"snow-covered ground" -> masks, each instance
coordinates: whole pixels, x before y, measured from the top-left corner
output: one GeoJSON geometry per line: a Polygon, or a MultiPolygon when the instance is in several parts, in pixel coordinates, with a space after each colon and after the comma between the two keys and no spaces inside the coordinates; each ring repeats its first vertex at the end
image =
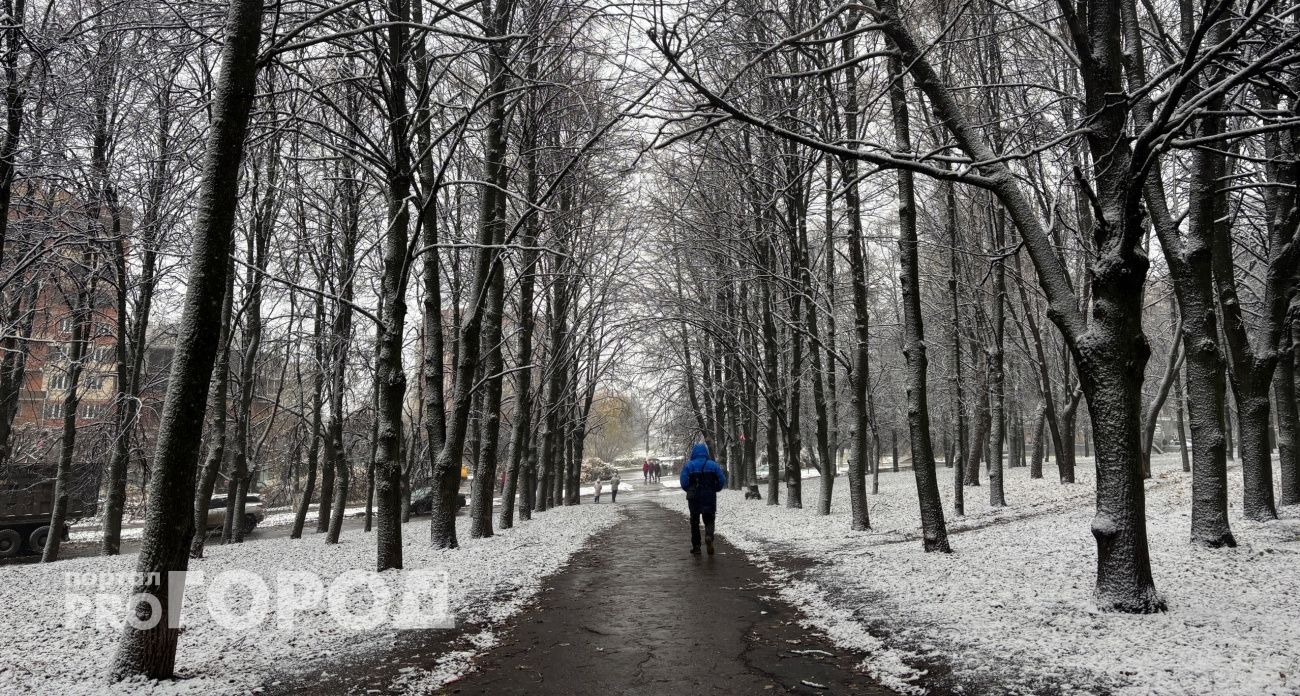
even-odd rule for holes
{"type": "MultiPolygon", "coordinates": [[[[55,564],[0,568],[0,684],[0,694],[60,693],[71,694],[159,693],[216,694],[247,693],[269,676],[308,666],[314,660],[360,655],[392,645],[396,630],[386,626],[356,633],[338,626],[327,611],[328,602],[297,613],[295,629],[281,629],[273,601],[266,621],[256,629],[233,632],[219,625],[205,610],[210,585],[187,588],[185,622],[176,663],[179,680],[167,683],[133,683],[109,686],[104,679],[118,632],[86,622],[64,625],[68,575],[132,573],[136,558],[132,555],[75,559],[55,564]]],[[[470,643],[481,651],[493,644],[492,628],[522,609],[538,593],[543,579],[564,567],[590,536],[619,520],[616,506],[581,506],[556,508],[487,539],[470,539],[462,529],[460,550],[440,551],[429,548],[427,519],[416,520],[403,527],[405,570],[386,573],[394,583],[410,571],[446,570],[449,578],[448,604],[457,624],[471,624],[480,628],[470,643]]],[[[191,563],[190,571],[202,571],[208,584],[219,572],[235,570],[252,571],[274,588],[276,575],[289,570],[319,573],[327,587],[345,571],[374,568],[374,536],[359,530],[345,530],[339,545],[327,546],[317,537],[297,540],[271,539],[235,546],[209,546],[206,558],[191,563]]],[[[454,651],[432,672],[406,675],[426,688],[443,684],[469,666],[465,651],[454,651]]],[[[235,600],[236,613],[245,611],[250,604],[242,595],[235,600]]]]}
{"type": "MultiPolygon", "coordinates": [[[[71,528],[69,534],[69,540],[75,542],[98,541],[102,536],[102,528],[99,521],[92,518],[82,523],[74,524],[71,528]]],[[[295,517],[294,513],[287,508],[278,508],[268,512],[267,516],[257,527],[262,528],[288,526],[293,524],[295,517]]],[[[139,539],[142,534],[142,519],[132,519],[125,522],[131,525],[120,530],[122,540],[139,539]]],[[[365,506],[345,508],[344,517],[352,517],[363,515],[365,511],[365,506]]],[[[315,515],[314,505],[308,515],[309,524],[314,525],[315,515]]]]}
{"type": "MultiPolygon", "coordinates": [[[[1090,529],[1095,492],[1091,460],[1080,460],[1076,485],[1058,484],[1053,461],[1045,469],[1046,479],[1030,480],[1024,467],[1006,471],[1007,509],[990,509],[986,486],[966,489],[966,517],[951,517],[952,469],[939,468],[953,554],[925,554],[921,548],[913,472],[881,472],[881,494],[870,497],[871,532],[848,531],[846,480],[837,480],[830,518],[816,515],[817,486],[804,487],[804,509],[796,510],[743,500],[739,491],[720,494],[718,532],[772,571],[781,596],[802,608],[814,625],[842,645],[872,654],[864,665],[886,683],[906,692],[923,693],[927,666],[945,662],[953,669],[944,686],[967,693],[1229,695],[1300,694],[1300,507],[1283,508],[1281,521],[1257,524],[1240,519],[1241,469],[1230,465],[1230,513],[1239,548],[1213,551],[1189,544],[1190,480],[1176,456],[1156,458],[1146,494],[1154,581],[1168,602],[1169,612],[1147,617],[1098,612],[1092,597],[1096,552],[1090,529]]],[[[660,503],[684,510],[681,496],[664,496],[660,503]]]]}

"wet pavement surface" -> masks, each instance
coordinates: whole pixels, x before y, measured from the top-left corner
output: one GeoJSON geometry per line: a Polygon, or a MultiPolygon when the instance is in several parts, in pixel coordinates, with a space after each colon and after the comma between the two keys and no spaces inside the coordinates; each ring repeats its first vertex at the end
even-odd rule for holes
{"type": "MultiPolygon", "coordinates": [[[[474,659],[474,671],[440,689],[418,688],[419,693],[470,695],[595,696],[816,694],[895,695],[856,668],[868,656],[838,649],[826,638],[800,626],[799,611],[775,598],[770,578],[719,534],[715,556],[690,554],[687,518],[636,495],[619,504],[625,519],[595,537],[573,557],[567,567],[547,580],[535,604],[495,631],[500,644],[474,659]]],[[[364,655],[332,658],[294,674],[283,674],[263,685],[260,694],[353,694],[404,693],[401,683],[414,670],[432,670],[447,652],[468,648],[467,639],[483,627],[462,625],[453,630],[401,632],[392,644],[364,655]]]]}
{"type": "Polygon", "coordinates": [[[716,556],[691,556],[686,517],[644,500],[625,505],[627,519],[599,536],[550,582],[536,606],[522,614],[500,645],[476,660],[477,671],[445,689],[452,694],[604,695],[817,693],[822,694],[894,694],[855,669],[865,656],[847,653],[798,625],[799,612],[772,597],[767,576],[720,536],[716,556]]]}

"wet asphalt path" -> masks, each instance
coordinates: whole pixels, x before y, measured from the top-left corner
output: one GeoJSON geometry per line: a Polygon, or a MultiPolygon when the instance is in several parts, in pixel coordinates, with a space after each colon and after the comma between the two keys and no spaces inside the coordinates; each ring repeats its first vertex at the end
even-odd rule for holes
{"type": "Polygon", "coordinates": [[[846,653],[799,626],[797,610],[771,597],[766,575],[721,537],[715,557],[690,555],[688,524],[683,516],[648,501],[629,501],[624,507],[626,519],[598,537],[573,559],[568,568],[550,580],[537,605],[520,616],[500,645],[476,660],[477,671],[446,688],[452,694],[556,696],[814,693],[823,694],[893,694],[855,669],[864,656],[846,653]]]}

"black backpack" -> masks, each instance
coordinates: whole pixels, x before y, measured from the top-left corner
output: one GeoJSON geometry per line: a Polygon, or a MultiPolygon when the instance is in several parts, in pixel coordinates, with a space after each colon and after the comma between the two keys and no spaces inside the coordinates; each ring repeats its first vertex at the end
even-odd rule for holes
{"type": "Polygon", "coordinates": [[[693,471],[688,474],[686,493],[687,500],[693,502],[698,500],[710,493],[716,492],[717,486],[717,474],[706,469],[698,471],[693,471]]]}

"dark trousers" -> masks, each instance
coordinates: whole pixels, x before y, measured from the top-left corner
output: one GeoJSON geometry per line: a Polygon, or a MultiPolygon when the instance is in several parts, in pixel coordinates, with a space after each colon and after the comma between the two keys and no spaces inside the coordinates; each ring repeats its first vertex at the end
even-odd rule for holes
{"type": "Polygon", "coordinates": [[[705,529],[705,536],[710,539],[714,536],[715,516],[715,512],[708,512],[690,511],[691,537],[692,548],[701,546],[701,540],[699,526],[702,517],[705,529]]]}
{"type": "Polygon", "coordinates": [[[613,489],[611,492],[611,502],[616,502],[617,494],[617,489],[613,489]]]}

